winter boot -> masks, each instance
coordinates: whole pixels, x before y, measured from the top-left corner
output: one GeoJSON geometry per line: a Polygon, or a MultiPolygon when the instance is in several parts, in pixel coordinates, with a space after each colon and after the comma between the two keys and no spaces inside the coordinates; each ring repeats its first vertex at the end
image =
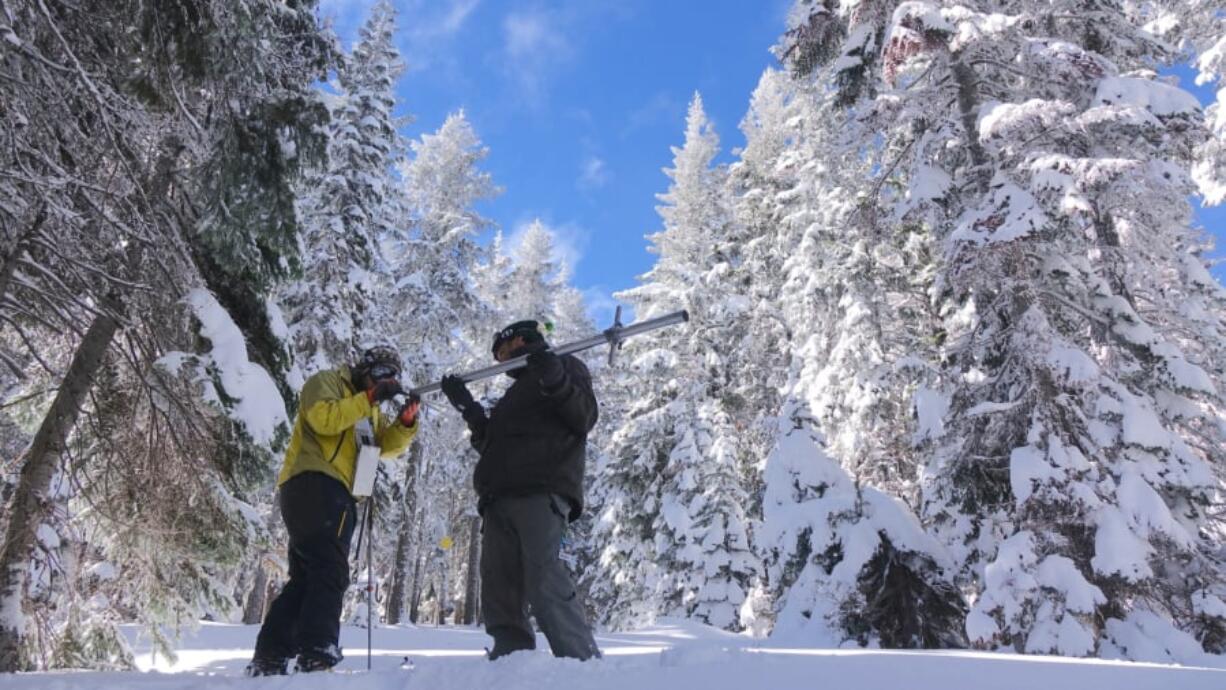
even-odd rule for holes
{"type": "Polygon", "coordinates": [[[310,673],[330,670],[344,659],[340,649],[335,644],[327,647],[304,651],[297,657],[296,669],[298,673],[310,673]]]}
{"type": "Polygon", "coordinates": [[[273,659],[262,657],[254,657],[244,670],[245,677],[254,677],[284,675],[288,675],[288,659],[273,659]]]}
{"type": "Polygon", "coordinates": [[[487,659],[492,661],[518,651],[526,651],[535,649],[535,638],[525,636],[508,631],[500,630],[492,634],[495,643],[492,650],[487,648],[486,653],[487,659]]]}

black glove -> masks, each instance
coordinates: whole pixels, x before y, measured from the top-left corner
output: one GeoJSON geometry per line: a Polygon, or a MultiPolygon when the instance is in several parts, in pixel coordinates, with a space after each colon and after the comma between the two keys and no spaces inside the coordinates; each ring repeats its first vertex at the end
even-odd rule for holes
{"type": "Polygon", "coordinates": [[[368,398],[373,402],[383,402],[389,400],[398,395],[403,393],[403,389],[398,381],[394,379],[380,379],[372,388],[368,390],[368,398]]]}
{"type": "Polygon", "coordinates": [[[452,374],[448,374],[442,378],[440,385],[441,390],[453,407],[462,412],[474,404],[475,400],[467,388],[464,382],[460,376],[452,374]]]}
{"type": "Polygon", "coordinates": [[[535,369],[539,376],[542,386],[547,389],[554,389],[562,385],[565,379],[565,370],[559,357],[553,352],[549,350],[541,350],[528,355],[526,361],[529,367],[535,369]]]}

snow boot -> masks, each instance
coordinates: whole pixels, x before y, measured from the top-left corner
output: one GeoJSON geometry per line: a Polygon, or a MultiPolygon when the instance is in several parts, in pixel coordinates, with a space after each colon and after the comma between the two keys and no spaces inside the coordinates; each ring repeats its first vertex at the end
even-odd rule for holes
{"type": "Polygon", "coordinates": [[[301,652],[297,658],[296,671],[300,673],[310,673],[330,670],[342,661],[344,657],[340,649],[335,644],[327,647],[301,652]]]}
{"type": "Polygon", "coordinates": [[[247,666],[244,671],[245,677],[252,677],[288,675],[288,659],[273,659],[261,657],[255,657],[247,666]]]}
{"type": "Polygon", "coordinates": [[[488,660],[492,661],[516,652],[523,651],[530,651],[535,649],[535,644],[528,644],[518,640],[512,641],[504,637],[495,637],[495,643],[493,649],[486,648],[486,656],[488,660]]]}

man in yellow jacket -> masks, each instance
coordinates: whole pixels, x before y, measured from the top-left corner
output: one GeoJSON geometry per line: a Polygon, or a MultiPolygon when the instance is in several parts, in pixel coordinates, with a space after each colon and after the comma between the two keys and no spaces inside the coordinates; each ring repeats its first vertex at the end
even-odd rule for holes
{"type": "Polygon", "coordinates": [[[393,420],[385,417],[379,406],[403,392],[398,380],[402,365],[397,351],[386,345],[366,350],[358,364],[314,374],[304,385],[290,443],[278,481],[280,509],[289,535],[289,580],[270,607],[260,631],[248,676],[286,674],[289,660],[297,654],[297,670],[307,672],[329,669],[343,659],[338,643],[342,599],[349,582],[348,554],[358,515],[352,490],[361,432],[367,424],[383,459],[401,455],[417,432],[418,400],[410,397],[393,420]]]}

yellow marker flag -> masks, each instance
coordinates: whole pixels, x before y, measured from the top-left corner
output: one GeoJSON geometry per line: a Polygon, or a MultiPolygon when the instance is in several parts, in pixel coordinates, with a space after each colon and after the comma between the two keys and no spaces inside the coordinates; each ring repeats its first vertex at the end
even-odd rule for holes
{"type": "Polygon", "coordinates": [[[439,541],[439,546],[444,550],[448,550],[452,547],[454,543],[453,539],[449,536],[445,536],[439,541]]]}

